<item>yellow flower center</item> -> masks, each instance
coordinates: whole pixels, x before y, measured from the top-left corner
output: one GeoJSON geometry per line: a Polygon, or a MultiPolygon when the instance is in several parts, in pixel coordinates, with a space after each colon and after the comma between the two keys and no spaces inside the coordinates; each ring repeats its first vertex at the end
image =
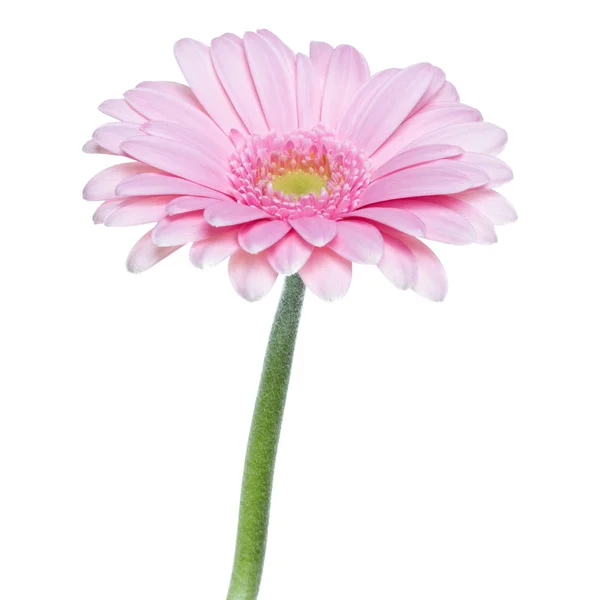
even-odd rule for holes
{"type": "Polygon", "coordinates": [[[273,179],[272,184],[273,190],[278,191],[295,198],[306,194],[315,193],[318,198],[322,188],[326,187],[326,180],[318,175],[299,170],[289,172],[278,176],[273,179]]]}

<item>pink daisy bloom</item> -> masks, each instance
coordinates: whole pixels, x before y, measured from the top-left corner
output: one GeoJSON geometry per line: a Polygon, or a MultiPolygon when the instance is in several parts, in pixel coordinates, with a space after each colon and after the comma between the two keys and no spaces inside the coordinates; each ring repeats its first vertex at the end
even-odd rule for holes
{"type": "Polygon", "coordinates": [[[420,239],[456,244],[496,242],[495,227],[517,218],[511,205],[493,189],[513,178],[510,168],[497,157],[507,141],[505,130],[484,121],[477,110],[461,103],[455,89],[439,68],[423,63],[400,69],[390,69],[371,75],[365,58],[352,46],[312,42],[309,56],[295,53],[270,31],[247,32],[242,39],[229,33],[213,40],[210,47],[187,38],[175,44],[175,56],[189,86],[170,82],[143,82],[119,99],[104,101],[99,110],[119,121],[98,127],[83,151],[120,155],[133,160],[101,170],[84,188],[84,199],[102,201],[93,219],[108,226],[155,224],[134,246],[127,260],[128,270],[139,274],[189,243],[191,263],[202,268],[229,259],[229,273],[234,289],[247,300],[259,300],[271,289],[278,276],[298,273],[307,287],[320,298],[331,300],[343,297],[350,286],[353,263],[374,264],[397,287],[411,290],[431,300],[442,300],[448,288],[445,273],[437,257],[420,239]]]}

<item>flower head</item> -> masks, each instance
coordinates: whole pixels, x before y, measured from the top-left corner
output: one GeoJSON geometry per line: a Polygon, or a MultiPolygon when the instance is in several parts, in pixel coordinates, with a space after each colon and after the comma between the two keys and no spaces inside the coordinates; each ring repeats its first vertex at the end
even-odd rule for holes
{"type": "Polygon", "coordinates": [[[93,218],[109,226],[155,223],[154,227],[137,242],[126,261],[130,272],[142,272],[189,243],[191,263],[202,268],[229,259],[229,274],[235,290],[248,300],[261,299],[270,289],[279,275],[298,273],[309,289],[325,300],[342,298],[350,284],[353,263],[375,264],[396,287],[413,290],[432,300],[442,300],[447,290],[446,276],[438,258],[419,238],[457,244],[496,242],[494,227],[516,218],[510,203],[492,189],[513,178],[509,167],[496,157],[506,143],[506,132],[484,121],[478,111],[459,102],[458,94],[440,69],[426,63],[370,74],[365,58],[351,46],[312,42],[309,56],[294,53],[271,32],[247,32],[242,39],[228,33],[212,41],[210,47],[187,38],[174,45],[176,58],[189,86],[168,82],[145,82],[125,93],[123,99],[105,101],[99,109],[119,121],[99,127],[83,150],[126,156],[130,161],[101,170],[84,188],[85,199],[102,201],[93,218]]]}

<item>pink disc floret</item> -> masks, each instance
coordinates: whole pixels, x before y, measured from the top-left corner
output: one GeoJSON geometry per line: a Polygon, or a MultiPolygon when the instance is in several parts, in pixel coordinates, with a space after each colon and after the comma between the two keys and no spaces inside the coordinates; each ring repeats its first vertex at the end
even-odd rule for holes
{"type": "Polygon", "coordinates": [[[232,194],[238,202],[261,209],[277,219],[286,220],[302,217],[319,216],[336,219],[358,207],[361,195],[370,182],[370,167],[363,151],[347,141],[341,142],[321,124],[307,131],[299,130],[285,134],[274,132],[264,135],[253,135],[238,143],[237,149],[230,159],[232,194]],[[319,193],[312,192],[295,196],[273,188],[273,179],[294,172],[300,172],[322,178],[324,183],[319,193]]]}

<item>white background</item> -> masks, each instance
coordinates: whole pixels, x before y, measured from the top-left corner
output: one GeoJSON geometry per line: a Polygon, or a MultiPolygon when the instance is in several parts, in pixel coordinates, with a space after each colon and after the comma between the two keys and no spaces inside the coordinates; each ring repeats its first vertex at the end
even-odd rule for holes
{"type": "Polygon", "coordinates": [[[450,296],[438,306],[392,287],[375,268],[358,268],[345,300],[331,305],[307,296],[277,466],[269,544],[261,600],[401,599],[406,600],[597,600],[600,596],[600,419],[598,375],[598,157],[597,23],[582,2],[480,1],[382,2],[273,1],[204,3],[109,0],[99,3],[34,1],[5,7],[0,42],[2,49],[2,361],[0,435],[0,597],[4,600],[224,600],[233,552],[241,470],[262,356],[281,284],[262,302],[250,305],[233,294],[224,264],[206,273],[193,268],[182,251],[142,276],[125,272],[124,257],[141,232],[92,225],[92,205],[81,200],[81,187],[109,158],[79,153],[92,130],[106,120],[94,107],[145,79],[182,81],[172,54],[172,42],[187,35],[207,42],[223,32],[269,27],[298,51],[307,51],[310,39],[353,44],[367,56],[373,71],[427,60],[444,68],[465,101],[510,132],[505,158],[514,169],[516,179],[503,190],[521,215],[516,224],[500,229],[500,243],[491,247],[436,247],[450,278],[450,296]]]}

